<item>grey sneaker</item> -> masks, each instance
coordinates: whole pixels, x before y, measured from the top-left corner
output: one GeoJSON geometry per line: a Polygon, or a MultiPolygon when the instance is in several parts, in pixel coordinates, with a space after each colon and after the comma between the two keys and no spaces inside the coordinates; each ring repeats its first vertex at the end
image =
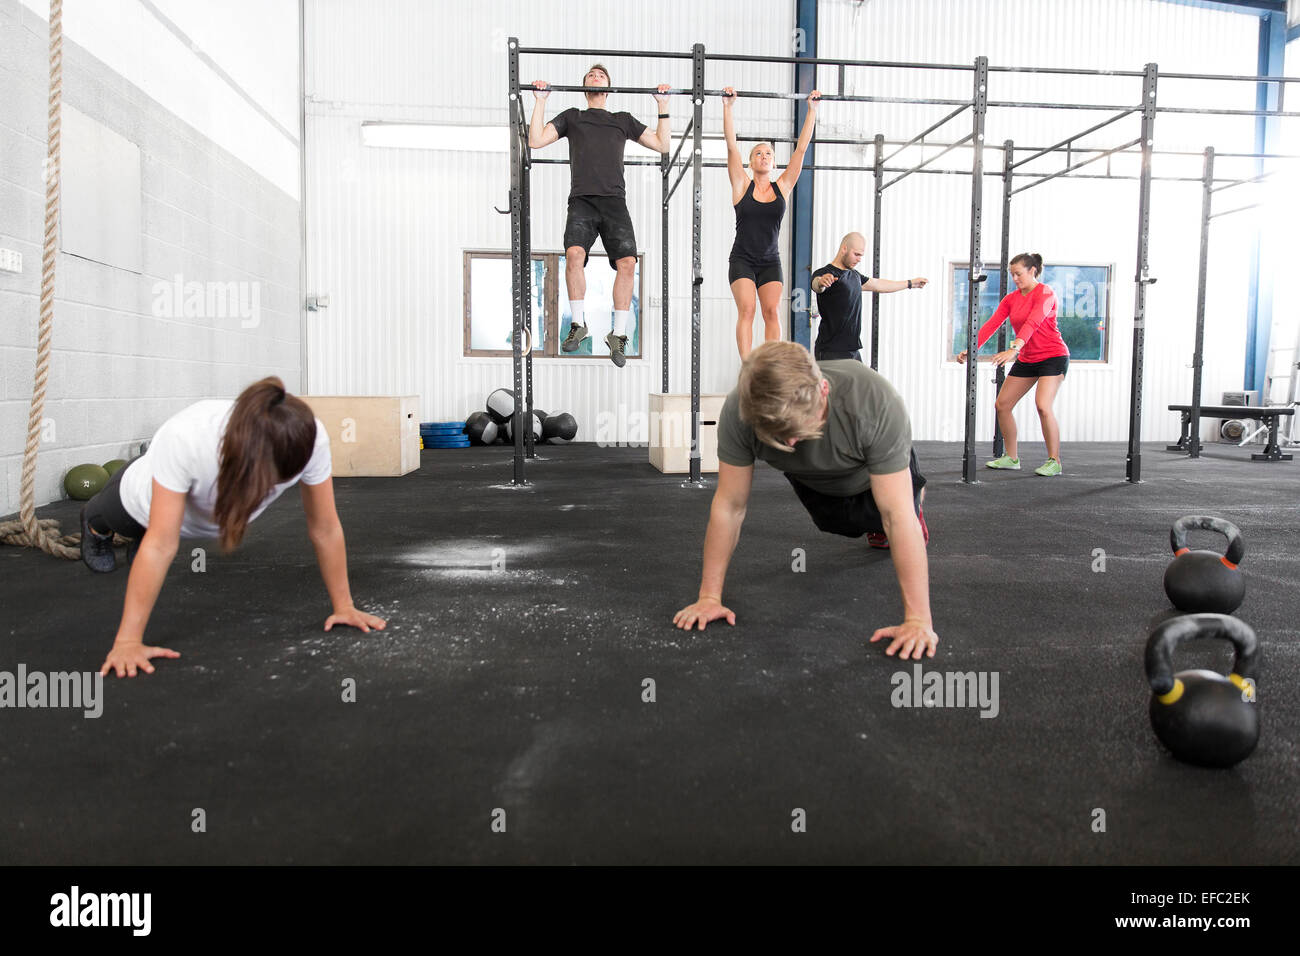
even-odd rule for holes
{"type": "Polygon", "coordinates": [[[586,338],[588,333],[586,325],[571,325],[569,332],[561,347],[563,352],[573,352],[578,349],[582,341],[586,338]]]}
{"type": "Polygon", "coordinates": [[[624,367],[626,360],[625,349],[627,341],[627,336],[618,336],[611,332],[605,337],[605,342],[609,349],[610,353],[610,358],[617,367],[624,367]]]}
{"type": "Polygon", "coordinates": [[[116,560],[113,544],[113,534],[101,535],[92,529],[86,516],[84,505],[80,514],[81,535],[80,549],[82,561],[93,571],[100,573],[112,572],[116,567],[116,560]]]}

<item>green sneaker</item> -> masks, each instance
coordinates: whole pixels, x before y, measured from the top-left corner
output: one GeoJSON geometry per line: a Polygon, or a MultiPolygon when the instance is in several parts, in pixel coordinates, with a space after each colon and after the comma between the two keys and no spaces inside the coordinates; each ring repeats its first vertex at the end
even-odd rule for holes
{"type": "Polygon", "coordinates": [[[605,337],[605,343],[609,349],[611,361],[618,367],[624,367],[626,360],[625,349],[628,337],[615,335],[612,331],[605,337]]]}
{"type": "Polygon", "coordinates": [[[1004,455],[998,459],[987,461],[986,466],[993,469],[1020,470],[1021,466],[1018,458],[1014,458],[1004,455]]]}
{"type": "Polygon", "coordinates": [[[1034,471],[1035,474],[1041,476],[1059,476],[1062,470],[1060,462],[1053,458],[1049,458],[1045,463],[1034,471]]]}
{"type": "Polygon", "coordinates": [[[586,325],[572,325],[567,336],[561,345],[561,350],[567,353],[576,351],[579,347],[581,343],[588,335],[588,331],[586,325]]]}

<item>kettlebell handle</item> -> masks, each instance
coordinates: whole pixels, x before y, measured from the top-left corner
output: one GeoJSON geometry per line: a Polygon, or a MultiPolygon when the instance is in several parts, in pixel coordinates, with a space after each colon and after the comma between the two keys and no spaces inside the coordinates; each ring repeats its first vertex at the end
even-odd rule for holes
{"type": "Polygon", "coordinates": [[[1189,515],[1178,519],[1170,530],[1170,542],[1173,553],[1177,556],[1189,550],[1187,544],[1187,532],[1194,529],[1218,532],[1224,535],[1228,542],[1226,551],[1222,559],[1228,567],[1235,569],[1245,555],[1244,540],[1239,529],[1232,523],[1217,517],[1202,515],[1189,515]]]}
{"type": "Polygon", "coordinates": [[[1203,638],[1226,639],[1234,645],[1235,653],[1232,673],[1243,679],[1254,679],[1257,667],[1258,645],[1256,634],[1251,627],[1239,618],[1222,614],[1200,613],[1175,617],[1160,624],[1150,635],[1145,649],[1145,667],[1149,684],[1156,695],[1164,695],[1174,688],[1175,678],[1172,661],[1173,653],[1178,646],[1188,641],[1203,638]]]}

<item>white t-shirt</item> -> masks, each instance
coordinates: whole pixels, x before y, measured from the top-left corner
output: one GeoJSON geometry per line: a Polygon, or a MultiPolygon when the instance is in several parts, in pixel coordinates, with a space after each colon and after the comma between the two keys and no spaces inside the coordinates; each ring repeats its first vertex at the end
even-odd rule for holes
{"type": "MultiPolygon", "coordinates": [[[[159,428],[143,457],[134,461],[121,478],[120,495],[124,508],[140,525],[148,527],[154,479],[170,490],[187,494],[180,537],[213,539],[219,537],[219,528],[213,518],[217,497],[220,443],[234,400],[202,400],[175,414],[159,428]]],[[[331,477],[331,458],[329,440],[325,426],[317,418],[314,450],[303,472],[288,481],[276,485],[251,515],[250,521],[256,518],[287,489],[300,480],[309,485],[321,484],[331,477]]]]}

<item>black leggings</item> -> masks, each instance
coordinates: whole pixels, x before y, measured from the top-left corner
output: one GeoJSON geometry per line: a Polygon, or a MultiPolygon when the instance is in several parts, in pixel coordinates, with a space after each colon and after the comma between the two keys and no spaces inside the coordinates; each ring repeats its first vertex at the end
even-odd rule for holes
{"type": "Polygon", "coordinates": [[[135,463],[132,462],[115,473],[103,489],[85,504],[85,514],[93,530],[101,534],[116,533],[126,538],[138,540],[143,537],[147,527],[141,525],[127,512],[122,503],[120,492],[120,483],[124,474],[135,463]]]}

